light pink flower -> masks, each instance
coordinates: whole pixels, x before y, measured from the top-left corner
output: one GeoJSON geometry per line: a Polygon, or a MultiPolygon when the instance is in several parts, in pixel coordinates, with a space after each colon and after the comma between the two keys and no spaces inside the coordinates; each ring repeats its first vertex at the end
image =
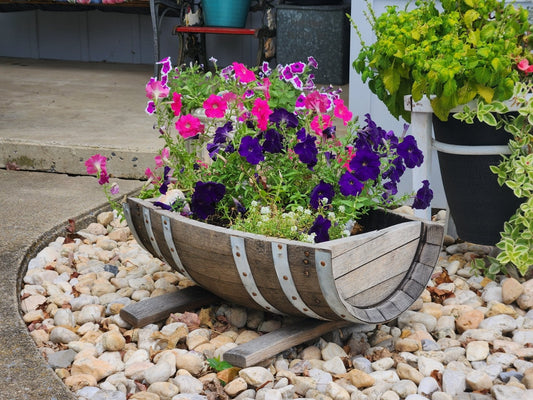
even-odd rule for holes
{"type": "Polygon", "coordinates": [[[163,148],[160,155],[155,156],[155,160],[156,166],[157,168],[161,168],[164,164],[164,163],[168,161],[170,154],[169,149],[165,147],[166,148],[163,148]]]}
{"type": "Polygon", "coordinates": [[[264,130],[268,129],[267,128],[269,115],[273,113],[269,106],[267,101],[260,98],[256,98],[253,105],[252,110],[252,114],[256,117],[258,121],[258,125],[259,129],[264,130]]]}
{"type": "Polygon", "coordinates": [[[211,94],[208,99],[205,100],[203,104],[205,111],[206,116],[210,118],[223,118],[228,107],[226,101],[220,96],[213,94],[211,94]]]}
{"type": "Polygon", "coordinates": [[[179,116],[181,112],[182,104],[182,96],[180,93],[174,92],[172,96],[173,97],[173,101],[171,105],[171,109],[173,110],[175,116],[179,116]]]}
{"type": "Polygon", "coordinates": [[[236,77],[238,78],[239,82],[245,84],[256,80],[256,78],[254,72],[246,68],[242,63],[235,62],[234,61],[232,65],[233,65],[236,77]]]}
{"type": "Polygon", "coordinates": [[[343,120],[343,124],[346,126],[348,122],[352,119],[353,115],[351,111],[344,105],[344,101],[341,99],[337,99],[333,101],[335,107],[334,112],[335,117],[336,117],[343,120]]]}
{"type": "Polygon", "coordinates": [[[92,156],[87,160],[85,162],[86,169],[88,174],[91,174],[106,173],[106,157],[102,155],[98,154],[96,154],[92,156]]]}
{"type": "Polygon", "coordinates": [[[119,190],[120,191],[118,183],[114,182],[111,186],[110,191],[111,194],[115,195],[119,194],[119,190]]]}
{"type": "Polygon", "coordinates": [[[167,97],[169,93],[169,88],[164,86],[162,82],[158,81],[154,78],[151,78],[149,82],[147,84],[145,88],[146,93],[146,97],[150,99],[163,98],[167,97]]]}
{"type": "Polygon", "coordinates": [[[175,126],[178,132],[182,137],[186,139],[195,136],[200,133],[204,130],[204,126],[196,116],[195,118],[192,114],[188,114],[183,116],[177,121],[176,120],[175,126]]]}

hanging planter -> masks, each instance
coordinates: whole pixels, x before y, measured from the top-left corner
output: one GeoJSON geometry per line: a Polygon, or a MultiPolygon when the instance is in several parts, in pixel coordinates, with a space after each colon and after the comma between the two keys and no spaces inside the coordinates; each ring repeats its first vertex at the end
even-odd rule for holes
{"type": "Polygon", "coordinates": [[[245,25],[251,2],[251,0],[202,0],[202,8],[204,16],[204,22],[206,26],[243,28],[245,25]]]}

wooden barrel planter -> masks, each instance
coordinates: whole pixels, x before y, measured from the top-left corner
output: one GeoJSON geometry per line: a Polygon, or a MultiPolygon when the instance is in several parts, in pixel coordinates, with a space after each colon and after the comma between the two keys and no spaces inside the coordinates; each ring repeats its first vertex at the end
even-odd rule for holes
{"type": "Polygon", "coordinates": [[[157,208],[148,201],[129,197],[123,206],[129,227],[138,242],[153,255],[164,260],[176,270],[188,277],[198,285],[229,302],[274,313],[328,320],[343,320],[359,323],[382,323],[396,318],[420,296],[430,278],[439,255],[443,234],[443,226],[429,221],[410,219],[402,215],[379,210],[370,214],[361,222],[367,233],[317,244],[289,240],[248,233],[211,225],[183,217],[178,214],[157,208]]]}

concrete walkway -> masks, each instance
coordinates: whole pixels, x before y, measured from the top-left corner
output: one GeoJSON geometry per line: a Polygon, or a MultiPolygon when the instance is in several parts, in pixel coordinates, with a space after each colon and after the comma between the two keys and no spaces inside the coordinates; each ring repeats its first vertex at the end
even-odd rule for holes
{"type": "Polygon", "coordinates": [[[95,178],[86,176],[84,161],[97,152],[109,158],[108,169],[118,180],[122,194],[138,190],[142,184],[138,179],[143,177],[145,168],[154,164],[153,158],[159,146],[152,118],[144,113],[146,102],[144,87],[153,72],[152,65],[130,65],[0,58],[0,273],[3,278],[0,282],[2,297],[0,304],[0,400],[61,400],[74,398],[43,358],[29,335],[19,309],[19,296],[21,285],[29,260],[59,235],[64,235],[68,219],[75,219],[77,230],[94,221],[97,212],[107,206],[106,200],[95,178]]]}
{"type": "MultiPolygon", "coordinates": [[[[137,178],[143,175],[144,168],[153,163],[153,157],[158,145],[150,117],[143,112],[145,104],[144,85],[150,77],[153,68],[148,65],[93,64],[52,61],[21,60],[0,58],[0,168],[17,168],[21,170],[0,169],[0,273],[3,278],[0,282],[2,297],[0,304],[0,400],[61,400],[74,398],[43,358],[29,335],[19,309],[20,286],[29,260],[60,234],[64,234],[68,219],[75,218],[77,230],[94,221],[97,211],[106,206],[106,200],[95,178],[76,175],[85,173],[84,160],[98,152],[110,157],[108,167],[115,175],[130,178],[137,178]],[[61,172],[61,174],[36,171],[61,172]]],[[[139,189],[142,183],[137,180],[119,179],[122,194],[139,189]]]]}

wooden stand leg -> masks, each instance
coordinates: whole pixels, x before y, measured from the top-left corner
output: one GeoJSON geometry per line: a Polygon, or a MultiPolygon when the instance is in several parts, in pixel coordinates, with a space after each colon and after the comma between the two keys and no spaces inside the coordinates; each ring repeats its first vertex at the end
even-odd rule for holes
{"type": "Polygon", "coordinates": [[[297,323],[283,327],[275,331],[268,333],[239,346],[224,353],[223,360],[228,362],[234,366],[245,368],[259,363],[289,348],[320,336],[335,329],[344,327],[354,323],[343,321],[324,321],[313,319],[306,319],[297,323]]]}
{"type": "Polygon", "coordinates": [[[120,310],[120,317],[127,322],[136,328],[166,319],[172,313],[188,311],[207,305],[221,301],[218,297],[211,293],[197,286],[193,286],[181,290],[141,301],[127,306],[120,310]]]}

